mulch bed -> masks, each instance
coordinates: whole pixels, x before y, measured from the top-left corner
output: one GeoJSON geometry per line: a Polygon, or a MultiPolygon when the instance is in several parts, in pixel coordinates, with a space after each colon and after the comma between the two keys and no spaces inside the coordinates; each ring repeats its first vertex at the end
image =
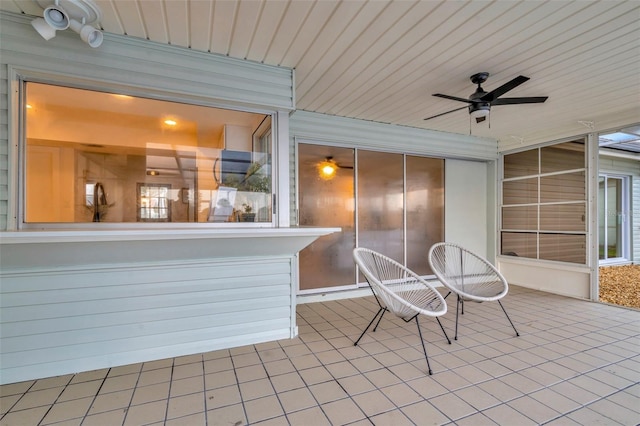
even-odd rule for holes
{"type": "Polygon", "coordinates": [[[625,265],[623,266],[611,266],[599,268],[599,297],[600,301],[626,307],[630,307],[640,309],[640,265],[625,265]]]}

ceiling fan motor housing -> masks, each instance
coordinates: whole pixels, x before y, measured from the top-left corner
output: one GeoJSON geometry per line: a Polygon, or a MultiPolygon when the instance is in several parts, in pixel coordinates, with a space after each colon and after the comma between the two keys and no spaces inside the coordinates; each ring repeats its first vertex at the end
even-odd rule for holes
{"type": "MultiPolygon", "coordinates": [[[[469,100],[472,101],[468,106],[469,112],[472,117],[480,117],[488,115],[491,107],[491,102],[482,101],[481,98],[488,93],[480,85],[481,81],[474,79],[477,75],[472,77],[472,80],[475,80],[474,83],[478,84],[476,91],[470,95],[469,100]]],[[[487,73],[482,73],[486,75],[481,76],[486,79],[487,73]]]]}

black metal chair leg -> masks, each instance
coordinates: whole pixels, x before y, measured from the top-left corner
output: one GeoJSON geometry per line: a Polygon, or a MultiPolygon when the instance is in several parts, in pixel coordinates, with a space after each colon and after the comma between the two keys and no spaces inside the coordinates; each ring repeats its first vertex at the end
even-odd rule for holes
{"type": "Polygon", "coordinates": [[[418,328],[419,335],[422,345],[425,356],[427,363],[429,375],[432,375],[432,371],[430,365],[427,354],[426,349],[419,324],[418,318],[417,314],[415,317],[416,321],[416,324],[418,328]]]}
{"type": "Polygon", "coordinates": [[[456,307],[456,314],[455,333],[454,340],[457,340],[458,330],[458,322],[459,312],[460,298],[461,297],[457,296],[456,307]]]}
{"type": "Polygon", "coordinates": [[[451,344],[451,342],[445,330],[438,317],[435,317],[437,321],[445,336],[445,337],[449,344],[451,344]]]}
{"type": "Polygon", "coordinates": [[[383,311],[381,315],[372,331],[375,332],[382,319],[384,315],[387,311],[387,309],[385,308],[381,308],[383,311]]]}
{"type": "Polygon", "coordinates": [[[380,317],[381,320],[382,316],[383,315],[384,315],[385,308],[383,308],[381,307],[367,326],[359,337],[354,344],[354,346],[357,346],[358,343],[364,335],[371,325],[375,320],[382,311],[382,315],[380,317]]]}
{"type": "Polygon", "coordinates": [[[505,314],[512,327],[516,333],[516,336],[519,336],[519,334],[510,318],[505,309],[499,299],[498,302],[500,306],[505,314]]]}

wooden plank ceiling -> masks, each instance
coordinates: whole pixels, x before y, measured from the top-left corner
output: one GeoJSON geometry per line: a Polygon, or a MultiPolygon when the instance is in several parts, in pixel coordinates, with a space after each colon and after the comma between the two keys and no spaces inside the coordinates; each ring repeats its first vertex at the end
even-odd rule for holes
{"type": "MultiPolygon", "coordinates": [[[[471,1],[302,0],[94,0],[104,13],[99,26],[106,32],[296,69],[297,109],[394,124],[496,138],[503,150],[525,144],[640,122],[640,1],[558,1],[475,0],[471,1]],[[466,106],[460,102],[433,97],[435,92],[466,98],[476,89],[468,78],[481,70],[492,74],[482,88],[489,91],[522,74],[532,79],[509,92],[507,97],[550,96],[545,104],[493,106],[489,121],[480,124],[472,123],[465,109],[429,120],[423,118],[466,106]]],[[[32,15],[41,14],[42,10],[33,0],[1,0],[0,9],[32,15]]]]}

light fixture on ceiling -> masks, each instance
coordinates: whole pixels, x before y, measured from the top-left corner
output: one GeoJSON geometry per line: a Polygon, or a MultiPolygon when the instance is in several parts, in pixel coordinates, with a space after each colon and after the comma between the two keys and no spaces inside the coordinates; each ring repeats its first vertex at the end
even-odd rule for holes
{"type": "Polygon", "coordinates": [[[45,8],[43,13],[43,17],[46,23],[52,28],[57,31],[60,30],[66,30],[70,25],[70,18],[67,12],[61,7],[56,3],[45,8]]]}
{"type": "Polygon", "coordinates": [[[470,116],[475,119],[477,123],[485,121],[490,112],[490,103],[477,103],[475,104],[470,104],[469,107],[470,116]]]}
{"type": "Polygon", "coordinates": [[[31,24],[36,31],[46,40],[50,40],[51,38],[55,37],[56,30],[52,27],[42,18],[37,18],[32,20],[31,24]]]}
{"type": "Polygon", "coordinates": [[[165,124],[169,126],[176,126],[177,124],[178,123],[174,120],[170,119],[166,119],[165,121],[164,119],[164,124],[165,124]]]}
{"type": "Polygon", "coordinates": [[[147,175],[152,176],[156,176],[160,175],[160,172],[156,170],[147,170],[146,173],[147,175]]]}
{"type": "Polygon", "coordinates": [[[61,31],[70,28],[74,31],[79,34],[81,39],[91,47],[94,48],[101,46],[103,39],[103,33],[90,24],[101,19],[101,12],[97,5],[91,0],[34,0],[38,5],[44,9],[43,14],[43,18],[36,18],[31,23],[34,28],[45,40],[49,40],[54,37],[57,31],[61,31]]]}
{"type": "Polygon", "coordinates": [[[332,157],[328,157],[319,163],[318,163],[317,167],[320,177],[325,180],[329,180],[334,178],[336,174],[338,167],[337,163],[334,161],[332,157]]]}

